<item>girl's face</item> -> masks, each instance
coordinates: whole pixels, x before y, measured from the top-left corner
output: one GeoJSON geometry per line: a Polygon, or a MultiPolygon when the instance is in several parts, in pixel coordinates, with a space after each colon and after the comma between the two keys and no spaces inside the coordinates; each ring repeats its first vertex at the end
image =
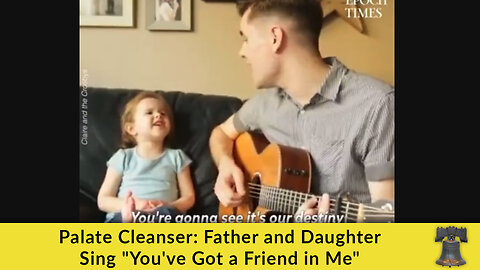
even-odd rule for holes
{"type": "Polygon", "coordinates": [[[138,144],[141,141],[164,141],[171,129],[171,124],[167,114],[166,105],[159,100],[154,98],[145,98],[138,103],[133,118],[133,123],[128,123],[126,129],[129,134],[135,137],[138,144]]]}

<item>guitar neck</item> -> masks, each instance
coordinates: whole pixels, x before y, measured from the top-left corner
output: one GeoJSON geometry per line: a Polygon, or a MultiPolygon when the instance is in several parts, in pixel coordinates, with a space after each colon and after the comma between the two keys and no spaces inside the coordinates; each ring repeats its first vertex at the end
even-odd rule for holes
{"type": "MultiPolygon", "coordinates": [[[[318,196],[314,196],[316,195],[300,192],[274,187],[262,185],[260,191],[260,196],[256,196],[259,198],[259,205],[270,210],[280,212],[287,214],[295,214],[299,207],[307,200],[318,196]]],[[[330,207],[331,209],[335,207],[337,201],[334,199],[330,199],[330,207]]],[[[252,190],[252,187],[249,188],[252,190]]]]}
{"type": "MultiPolygon", "coordinates": [[[[258,199],[258,205],[268,209],[292,215],[296,213],[299,207],[307,200],[318,196],[306,193],[275,187],[262,185],[253,183],[249,183],[250,197],[258,199]]],[[[368,206],[365,204],[351,202],[347,200],[342,200],[330,199],[329,206],[330,204],[330,214],[345,215],[345,222],[386,222],[393,221],[394,215],[392,211],[386,210],[376,207],[368,206]]]]}

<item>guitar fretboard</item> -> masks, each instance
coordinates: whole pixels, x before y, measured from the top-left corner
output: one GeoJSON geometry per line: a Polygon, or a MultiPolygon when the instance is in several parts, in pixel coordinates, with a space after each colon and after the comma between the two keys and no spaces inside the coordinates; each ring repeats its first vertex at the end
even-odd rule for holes
{"type": "MultiPolygon", "coordinates": [[[[312,194],[304,193],[286,189],[258,184],[249,182],[249,189],[250,197],[258,199],[258,205],[271,210],[293,215],[303,203],[309,199],[317,196],[312,194]]],[[[393,221],[394,216],[393,212],[374,207],[367,206],[363,204],[353,203],[353,202],[341,200],[339,210],[336,214],[340,215],[344,215],[347,222],[354,222],[363,221],[367,218],[376,218],[376,219],[384,222],[393,221]]],[[[337,199],[330,199],[330,213],[333,213],[337,205],[337,199]]]]}

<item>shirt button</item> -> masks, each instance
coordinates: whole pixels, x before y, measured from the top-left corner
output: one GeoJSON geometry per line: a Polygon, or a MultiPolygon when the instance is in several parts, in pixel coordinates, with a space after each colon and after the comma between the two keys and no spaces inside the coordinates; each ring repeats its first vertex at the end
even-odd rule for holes
{"type": "Polygon", "coordinates": [[[301,111],[300,109],[300,114],[304,114],[305,112],[305,110],[303,108],[301,111]]]}

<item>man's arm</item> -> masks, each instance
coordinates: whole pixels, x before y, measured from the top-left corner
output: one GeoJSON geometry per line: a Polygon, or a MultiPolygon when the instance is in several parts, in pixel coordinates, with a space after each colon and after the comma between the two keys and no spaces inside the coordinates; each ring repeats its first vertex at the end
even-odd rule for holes
{"type": "Polygon", "coordinates": [[[209,144],[210,142],[210,147],[211,153],[215,163],[218,168],[221,158],[228,158],[233,160],[232,154],[234,141],[239,135],[235,128],[233,124],[233,114],[225,122],[213,129],[210,139],[209,144]]]}
{"type": "Polygon", "coordinates": [[[365,174],[371,197],[372,202],[380,200],[394,200],[394,91],[380,98],[373,108],[366,124],[365,132],[362,139],[360,155],[363,159],[363,163],[365,168],[365,174]]]}
{"type": "Polygon", "coordinates": [[[211,153],[219,172],[214,189],[219,200],[223,205],[232,207],[241,204],[246,193],[244,183],[244,178],[243,173],[239,167],[234,162],[232,154],[234,141],[240,134],[235,128],[233,122],[233,115],[224,122],[213,130],[209,141],[211,153]]]}
{"type": "Polygon", "coordinates": [[[379,181],[369,181],[368,184],[369,189],[371,197],[371,201],[374,202],[379,200],[383,200],[394,201],[394,180],[393,178],[391,179],[386,179],[379,181]]]}

